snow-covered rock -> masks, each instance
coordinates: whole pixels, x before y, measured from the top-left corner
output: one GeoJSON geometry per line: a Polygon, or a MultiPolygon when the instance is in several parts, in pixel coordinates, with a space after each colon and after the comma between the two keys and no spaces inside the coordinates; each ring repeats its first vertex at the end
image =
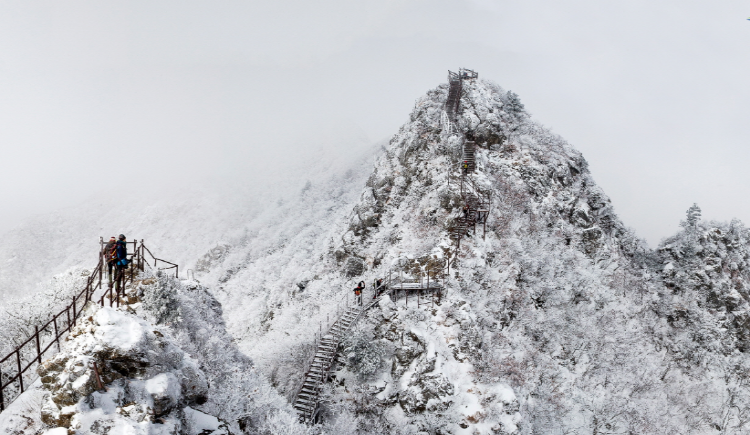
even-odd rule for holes
{"type": "Polygon", "coordinates": [[[38,366],[40,385],[20,397],[16,403],[22,403],[29,394],[42,393],[41,405],[27,410],[10,412],[4,420],[4,433],[155,434],[216,435],[250,433],[272,433],[305,434],[309,430],[299,423],[290,405],[256,372],[251,360],[238,351],[224,327],[221,306],[204,287],[194,281],[180,281],[162,274],[152,275],[148,271],[140,276],[130,294],[131,304],[119,308],[101,307],[93,302],[87,305],[79,321],[65,340],[61,351],[38,366]],[[24,415],[41,414],[41,423],[23,419],[24,415]]]}
{"type": "Polygon", "coordinates": [[[90,303],[83,315],[83,319],[72,331],[64,350],[42,364],[37,371],[47,392],[42,410],[42,420],[49,425],[75,429],[79,433],[106,433],[107,429],[124,431],[126,427],[134,433],[183,433],[186,407],[200,405],[207,401],[208,385],[205,375],[194,360],[157,328],[131,313],[90,303]]]}
{"type": "MultiPolygon", "coordinates": [[[[675,297],[661,279],[672,270],[619,220],[609,199],[593,180],[584,157],[564,140],[530,118],[517,95],[487,81],[466,81],[458,118],[458,130],[478,143],[476,185],[493,193],[487,229],[463,240],[445,295],[437,306],[405,307],[405,300],[371,310],[342,349],[343,362],[327,392],[323,421],[354,421],[360,433],[586,433],[706,433],[747,430],[743,411],[730,403],[745,403],[742,348],[724,346],[726,334],[705,318],[699,331],[676,329],[683,313],[709,317],[708,306],[689,311],[675,308],[675,297]]],[[[259,244],[270,245],[274,242],[259,235],[224,249],[222,258],[200,279],[222,288],[217,295],[227,308],[228,327],[274,385],[291,399],[301,379],[300,369],[313,334],[335,314],[337,304],[358,281],[383,277],[400,258],[429,269],[451,249],[448,229],[461,210],[458,181],[459,139],[442,131],[440,119],[447,92],[445,84],[419,98],[409,118],[376,161],[360,197],[346,215],[333,213],[325,223],[313,223],[299,234],[277,239],[275,249],[258,250],[259,244]]],[[[746,281],[737,271],[743,263],[736,258],[727,262],[709,261],[688,274],[707,287],[725,266],[725,278],[746,281]]],[[[727,290],[720,302],[730,309],[740,300],[727,290]]],[[[674,270],[681,269],[678,256],[668,258],[674,270]]]]}

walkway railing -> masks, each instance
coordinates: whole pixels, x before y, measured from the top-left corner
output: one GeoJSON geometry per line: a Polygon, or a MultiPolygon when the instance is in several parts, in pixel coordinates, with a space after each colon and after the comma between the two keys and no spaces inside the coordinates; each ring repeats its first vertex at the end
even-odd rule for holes
{"type": "Polygon", "coordinates": [[[103,250],[104,244],[101,238],[98,264],[89,276],[83,289],[73,295],[70,303],[50,318],[45,324],[36,326],[34,334],[17,346],[8,354],[0,359],[0,412],[4,411],[6,407],[25,391],[36,379],[36,367],[41,364],[45,356],[49,357],[56,351],[60,351],[60,342],[72,329],[81,315],[84,307],[89,301],[94,301],[103,307],[109,298],[109,307],[115,304],[119,307],[121,298],[124,294],[126,286],[134,281],[137,271],[142,271],[147,267],[159,270],[175,269],[175,278],[178,274],[178,266],[153,256],[141,239],[126,243],[134,248],[128,255],[131,267],[122,271],[116,277],[115,284],[103,290],[103,277],[107,266],[103,250]],[[146,261],[146,253],[153,259],[154,267],[146,261]],[[167,267],[158,268],[158,262],[166,263],[167,267]],[[96,297],[101,289],[101,297],[96,297]]]}
{"type": "Polygon", "coordinates": [[[397,275],[390,269],[386,278],[385,276],[380,286],[367,288],[359,297],[347,294],[339,300],[333,319],[329,313],[326,319],[326,328],[321,321],[315,336],[313,350],[305,359],[303,370],[304,375],[296,389],[296,393],[292,402],[302,422],[313,423],[317,420],[319,399],[323,384],[327,381],[334,364],[338,346],[349,330],[364,314],[368,310],[378,303],[382,297],[389,296],[393,302],[405,297],[407,306],[410,294],[415,295],[418,307],[428,302],[423,297],[424,292],[430,292],[430,304],[434,306],[436,292],[439,304],[443,293],[444,281],[449,265],[449,261],[445,261],[445,268],[435,271],[425,270],[415,278],[406,275],[400,270],[397,275]]]}

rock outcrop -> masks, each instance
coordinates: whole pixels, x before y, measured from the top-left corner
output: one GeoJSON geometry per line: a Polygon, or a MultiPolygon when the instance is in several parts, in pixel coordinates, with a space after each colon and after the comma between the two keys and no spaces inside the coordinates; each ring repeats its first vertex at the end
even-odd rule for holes
{"type": "Polygon", "coordinates": [[[47,391],[42,409],[42,420],[51,427],[63,427],[78,433],[104,434],[116,429],[133,433],[209,433],[218,434],[227,433],[226,426],[213,417],[201,413],[191,407],[205,403],[209,392],[206,377],[195,361],[157,328],[132,313],[90,303],[86,308],[81,321],[70,334],[64,350],[42,364],[38,369],[43,386],[47,391]],[[212,421],[216,423],[210,432],[205,432],[212,424],[195,427],[195,421],[212,421]]]}

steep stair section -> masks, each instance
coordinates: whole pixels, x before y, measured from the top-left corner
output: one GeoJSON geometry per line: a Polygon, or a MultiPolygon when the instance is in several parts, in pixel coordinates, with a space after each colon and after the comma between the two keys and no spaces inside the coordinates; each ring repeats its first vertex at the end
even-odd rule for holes
{"type": "Polygon", "coordinates": [[[448,74],[448,79],[449,85],[448,96],[445,105],[445,111],[448,115],[448,117],[452,123],[455,123],[456,115],[458,111],[462,89],[462,81],[460,72],[456,73],[449,71],[448,74]]]}
{"type": "Polygon", "coordinates": [[[465,174],[474,173],[476,169],[476,160],[475,156],[476,152],[476,144],[474,141],[466,140],[463,145],[462,156],[462,173],[465,174]]]}
{"type": "Polygon", "coordinates": [[[303,383],[293,403],[293,407],[297,411],[300,421],[306,423],[315,423],[319,409],[320,395],[323,385],[328,379],[336,358],[338,348],[340,343],[348,334],[351,328],[365,312],[379,303],[382,298],[388,296],[395,300],[399,295],[408,297],[409,292],[418,291],[442,291],[442,285],[438,280],[431,283],[394,281],[389,280],[376,290],[373,290],[373,297],[362,295],[364,303],[360,305],[356,304],[345,309],[342,314],[316,344],[315,354],[305,374],[303,383]]]}
{"type": "Polygon", "coordinates": [[[320,392],[329,375],[334,362],[339,344],[352,325],[356,322],[365,310],[374,305],[374,301],[365,307],[357,306],[350,307],[336,320],[327,333],[317,344],[315,355],[306,374],[302,387],[295,399],[293,406],[296,410],[301,422],[315,422],[317,414],[320,392]]]}

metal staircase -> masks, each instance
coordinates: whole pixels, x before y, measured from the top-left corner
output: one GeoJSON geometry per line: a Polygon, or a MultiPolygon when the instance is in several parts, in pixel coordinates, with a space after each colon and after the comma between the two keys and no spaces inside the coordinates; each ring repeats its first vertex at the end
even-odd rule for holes
{"type": "MultiPolygon", "coordinates": [[[[337,309],[335,322],[327,328],[325,334],[321,325],[319,339],[316,334],[314,357],[306,364],[304,379],[293,403],[301,422],[312,423],[317,421],[323,385],[328,379],[335,363],[338,347],[351,328],[365,312],[387,295],[394,301],[405,296],[408,304],[409,294],[416,290],[418,306],[420,302],[419,296],[426,290],[431,292],[433,303],[435,289],[442,295],[443,283],[439,280],[434,280],[430,284],[429,273],[426,285],[420,280],[390,279],[390,272],[388,278],[381,288],[375,290],[375,296],[370,299],[361,296],[370,302],[363,305],[349,305],[348,298],[342,309],[337,309]]],[[[477,223],[486,226],[491,200],[490,192],[485,191],[478,186],[472,176],[476,171],[476,144],[474,140],[463,139],[460,173],[460,193],[463,204],[461,214],[455,218],[449,231],[451,240],[456,244],[455,250],[448,255],[445,265],[448,272],[442,271],[442,275],[449,274],[451,261],[456,257],[462,238],[476,232],[477,223]]],[[[443,132],[450,135],[458,132],[456,121],[459,110],[464,80],[476,79],[479,74],[471,70],[460,68],[458,73],[449,71],[448,77],[449,85],[448,93],[441,119],[443,132]]]]}
{"type": "MultiPolygon", "coordinates": [[[[344,310],[337,310],[339,316],[330,327],[316,342],[315,354],[306,371],[303,383],[294,401],[293,406],[297,412],[301,422],[314,423],[317,418],[319,399],[323,384],[327,381],[334,363],[339,344],[356,321],[369,309],[379,302],[387,293],[380,288],[374,290],[376,296],[360,306],[355,299],[354,305],[348,305],[348,297],[344,310]]],[[[364,294],[360,297],[365,298],[364,294]]]]}
{"type": "Polygon", "coordinates": [[[427,281],[404,279],[400,277],[391,279],[389,271],[388,277],[382,285],[370,294],[363,293],[362,297],[364,302],[361,306],[356,300],[353,305],[349,305],[348,298],[344,309],[337,311],[338,317],[316,343],[314,356],[306,368],[303,383],[294,400],[293,405],[298,414],[300,421],[306,423],[313,423],[317,421],[321,392],[324,384],[328,379],[334,365],[339,345],[346,336],[351,328],[362,316],[368,310],[379,303],[386,296],[394,300],[405,297],[408,305],[409,294],[416,292],[420,294],[425,291],[430,291],[433,296],[436,290],[442,295],[443,284],[441,280],[429,279],[429,273],[427,281]]]}
{"type": "Polygon", "coordinates": [[[474,141],[466,140],[463,145],[462,156],[462,172],[465,174],[473,173],[476,169],[476,160],[475,156],[476,152],[476,144],[474,141]]]}
{"type": "Polygon", "coordinates": [[[314,422],[317,415],[320,392],[331,371],[340,341],[353,324],[364,312],[365,307],[349,307],[336,321],[330,329],[328,334],[322,336],[317,345],[315,355],[306,373],[303,384],[295,399],[293,407],[296,409],[301,421],[306,422],[314,422]]]}
{"type": "MultiPolygon", "coordinates": [[[[486,228],[486,223],[489,212],[491,197],[490,193],[479,188],[472,177],[477,168],[476,161],[476,143],[472,137],[464,137],[462,142],[461,157],[459,172],[460,179],[459,183],[462,202],[461,214],[453,220],[453,224],[449,230],[450,238],[455,242],[455,250],[452,258],[457,254],[462,238],[476,232],[477,223],[483,225],[483,235],[486,228]]],[[[458,131],[456,126],[464,80],[476,79],[478,75],[476,71],[461,68],[458,73],[448,72],[449,88],[444,110],[441,120],[448,135],[458,131]]]]}
{"type": "Polygon", "coordinates": [[[448,94],[444,109],[451,123],[455,123],[456,116],[459,108],[461,94],[462,92],[462,79],[460,73],[456,73],[449,71],[448,76],[449,87],[448,94]]]}

